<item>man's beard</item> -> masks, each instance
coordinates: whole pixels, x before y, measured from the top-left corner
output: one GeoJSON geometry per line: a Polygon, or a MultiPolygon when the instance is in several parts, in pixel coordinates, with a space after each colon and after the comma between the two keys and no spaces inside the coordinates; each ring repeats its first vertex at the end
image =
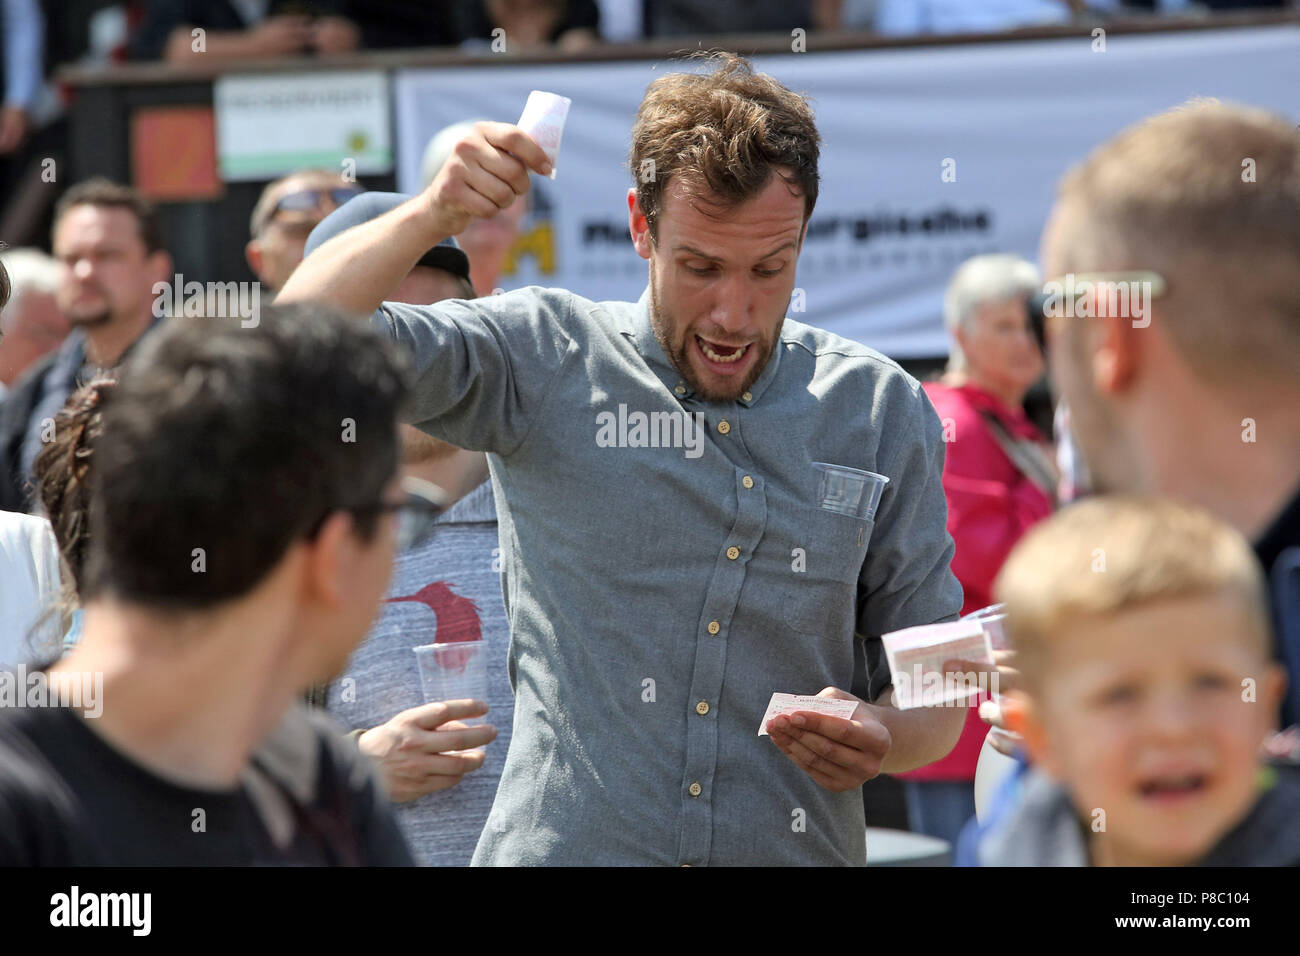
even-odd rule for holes
{"type": "Polygon", "coordinates": [[[112,320],[112,313],[109,308],[91,312],[79,313],[66,310],[65,315],[70,326],[77,328],[93,329],[107,325],[112,320]]]}
{"type": "Polygon", "coordinates": [[[650,320],[656,339],[674,367],[694,392],[708,402],[730,402],[747,392],[762,373],[772,356],[775,342],[779,336],[783,322],[776,327],[768,341],[756,341],[749,346],[759,350],[752,367],[743,380],[726,392],[719,392],[705,386],[698,378],[690,362],[688,352],[694,345],[694,334],[684,330],[681,342],[674,346],[671,340],[673,329],[671,321],[659,311],[655,287],[654,263],[650,264],[650,320]]]}

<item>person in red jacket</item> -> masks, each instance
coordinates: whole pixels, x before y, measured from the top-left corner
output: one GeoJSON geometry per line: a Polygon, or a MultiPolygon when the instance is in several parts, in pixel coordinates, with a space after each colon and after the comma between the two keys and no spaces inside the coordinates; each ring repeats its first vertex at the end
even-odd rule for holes
{"type": "MultiPolygon", "coordinates": [[[[945,296],[944,317],[953,342],[948,369],[941,382],[926,383],[925,389],[943,424],[946,455],[942,480],[948,504],[948,530],[956,545],[951,567],[964,589],[963,615],[992,603],[992,583],[1012,547],[1030,526],[1052,514],[1057,474],[1045,439],[1021,407],[1028,389],[1044,374],[1044,358],[1030,326],[1027,299],[1041,288],[1036,266],[1013,255],[985,255],[966,260],[953,276],[945,296]]],[[[988,726],[977,717],[978,699],[971,706],[961,737],[947,758],[898,776],[904,781],[910,829],[954,842],[962,826],[975,812],[973,783],[977,761],[988,726]]]]}

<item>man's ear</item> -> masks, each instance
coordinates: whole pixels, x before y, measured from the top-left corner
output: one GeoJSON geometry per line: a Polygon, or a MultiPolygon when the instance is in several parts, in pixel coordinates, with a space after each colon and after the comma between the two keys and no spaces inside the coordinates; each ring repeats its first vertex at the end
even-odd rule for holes
{"type": "Polygon", "coordinates": [[[968,367],[970,358],[969,337],[967,329],[961,322],[953,327],[953,337],[966,360],[968,367]]]}
{"type": "Polygon", "coordinates": [[[173,278],[174,268],[173,259],[167,251],[160,249],[150,254],[149,263],[154,276],[155,282],[165,282],[170,283],[173,278]]]}
{"type": "Polygon", "coordinates": [[[254,275],[260,279],[263,262],[263,252],[260,240],[255,238],[249,240],[245,247],[245,256],[247,264],[254,275]]]}
{"type": "Polygon", "coordinates": [[[304,593],[306,597],[331,609],[336,609],[344,606],[355,568],[355,561],[360,544],[354,532],[353,516],[338,510],[327,518],[313,540],[304,543],[307,550],[304,575],[304,593]]]}
{"type": "Polygon", "coordinates": [[[1276,716],[1280,710],[1288,682],[1287,672],[1283,667],[1275,662],[1270,662],[1264,672],[1255,706],[1260,707],[1268,720],[1271,731],[1276,730],[1276,716]]]}
{"type": "Polygon", "coordinates": [[[648,222],[639,205],[635,188],[629,188],[627,198],[629,210],[629,228],[636,251],[644,259],[650,259],[653,248],[653,243],[648,222]]]}
{"type": "Polygon", "coordinates": [[[1095,285],[1087,294],[1092,297],[1092,314],[1096,318],[1077,318],[1070,320],[1089,323],[1091,327],[1088,334],[1092,351],[1091,361],[1094,386],[1100,394],[1113,395],[1127,391],[1137,379],[1141,360],[1143,344],[1142,336],[1152,334],[1148,327],[1134,327],[1132,317],[1125,314],[1109,315],[1105,297],[1095,285]]]}

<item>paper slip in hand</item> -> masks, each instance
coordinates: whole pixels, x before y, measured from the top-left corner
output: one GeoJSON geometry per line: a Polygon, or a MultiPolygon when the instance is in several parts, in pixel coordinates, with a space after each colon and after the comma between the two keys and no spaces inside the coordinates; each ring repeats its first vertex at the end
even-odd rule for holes
{"type": "Polygon", "coordinates": [[[781,693],[773,693],[757,735],[768,735],[766,728],[768,722],[776,716],[801,711],[811,711],[847,719],[851,717],[859,702],[855,700],[844,700],[826,697],[793,695],[781,693]]]}
{"type": "Polygon", "coordinates": [[[945,672],[943,665],[948,660],[965,660],[993,667],[993,658],[988,636],[979,620],[960,620],[953,622],[913,627],[883,635],[882,640],[893,680],[895,705],[900,711],[925,706],[963,705],[976,692],[996,692],[985,672],[966,674],[945,672]]]}
{"type": "Polygon", "coordinates": [[[570,99],[556,94],[535,90],[530,92],[527,102],[517,125],[532,137],[543,150],[552,164],[551,179],[555,180],[558,164],[557,160],[564,126],[571,103],[570,99]]]}

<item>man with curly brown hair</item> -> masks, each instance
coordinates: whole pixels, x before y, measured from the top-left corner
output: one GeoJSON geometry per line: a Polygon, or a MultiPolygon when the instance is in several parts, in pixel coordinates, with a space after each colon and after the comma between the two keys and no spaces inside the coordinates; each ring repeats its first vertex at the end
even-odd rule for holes
{"type": "Polygon", "coordinates": [[[808,101],[735,56],[720,56],[704,72],[670,74],[650,84],[632,133],[629,227],[636,252],[649,263],[649,287],[639,302],[593,302],[565,290],[530,288],[488,298],[415,307],[384,301],[429,245],[511,205],[551,163],[525,131],[508,124],[478,123],[421,196],[321,247],[293,274],[281,298],[322,300],[372,317],[373,324],[412,349],[420,373],[408,419],[439,439],[487,452],[498,504],[516,709],[512,743],[494,805],[473,861],[480,864],[864,864],[867,855],[860,787],[877,773],[910,769],[944,756],[959,735],[963,709],[897,710],[880,634],[956,617],[962,590],[948,568],[954,548],[945,528],[940,423],[916,381],[874,350],[785,318],[807,222],[818,195],[819,136],[808,101]],[[774,691],[856,700],[849,718],[807,711],[763,721],[774,691]]]}

